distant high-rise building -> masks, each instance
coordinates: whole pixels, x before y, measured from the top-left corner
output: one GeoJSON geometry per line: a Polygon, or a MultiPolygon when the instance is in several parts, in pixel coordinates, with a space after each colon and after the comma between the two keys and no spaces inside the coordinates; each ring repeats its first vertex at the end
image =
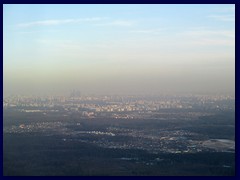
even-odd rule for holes
{"type": "Polygon", "coordinates": [[[70,95],[71,98],[76,98],[81,96],[81,94],[79,90],[73,90],[70,95]]]}

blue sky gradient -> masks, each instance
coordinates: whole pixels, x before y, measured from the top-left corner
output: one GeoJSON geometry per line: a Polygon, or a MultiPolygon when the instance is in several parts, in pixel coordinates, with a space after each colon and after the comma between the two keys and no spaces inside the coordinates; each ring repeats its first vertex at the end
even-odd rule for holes
{"type": "Polygon", "coordinates": [[[8,5],[4,4],[3,8],[4,70],[4,94],[12,94],[51,93],[55,94],[68,92],[72,89],[78,89],[85,93],[118,94],[157,93],[235,93],[235,5],[216,5],[8,5]]]}

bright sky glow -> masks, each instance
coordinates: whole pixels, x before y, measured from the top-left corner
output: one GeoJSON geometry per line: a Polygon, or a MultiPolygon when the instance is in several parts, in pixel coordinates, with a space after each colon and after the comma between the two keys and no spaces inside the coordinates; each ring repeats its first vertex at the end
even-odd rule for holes
{"type": "Polygon", "coordinates": [[[56,93],[67,92],[73,89],[78,89],[84,93],[125,93],[129,94],[140,93],[167,93],[188,92],[235,93],[235,5],[223,5],[3,5],[3,21],[4,55],[3,59],[4,73],[4,93],[56,93]]]}

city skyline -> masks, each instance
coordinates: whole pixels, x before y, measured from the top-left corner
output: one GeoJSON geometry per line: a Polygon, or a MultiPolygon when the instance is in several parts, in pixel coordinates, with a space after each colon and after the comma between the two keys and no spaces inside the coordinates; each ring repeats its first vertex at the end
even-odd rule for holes
{"type": "Polygon", "coordinates": [[[71,89],[78,89],[83,93],[109,94],[114,93],[130,94],[191,93],[235,93],[235,5],[228,5],[223,5],[3,5],[3,65],[4,95],[13,94],[69,93],[71,89]]]}

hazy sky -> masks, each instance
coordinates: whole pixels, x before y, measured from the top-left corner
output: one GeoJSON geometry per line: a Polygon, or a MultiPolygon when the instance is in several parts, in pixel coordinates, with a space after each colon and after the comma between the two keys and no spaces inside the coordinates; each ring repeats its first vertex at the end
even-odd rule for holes
{"type": "Polygon", "coordinates": [[[157,94],[166,93],[190,92],[197,93],[235,93],[235,5],[230,5],[3,5],[3,64],[4,94],[41,93],[64,93],[76,88],[83,93],[119,93],[124,94],[153,93],[157,94]]]}

